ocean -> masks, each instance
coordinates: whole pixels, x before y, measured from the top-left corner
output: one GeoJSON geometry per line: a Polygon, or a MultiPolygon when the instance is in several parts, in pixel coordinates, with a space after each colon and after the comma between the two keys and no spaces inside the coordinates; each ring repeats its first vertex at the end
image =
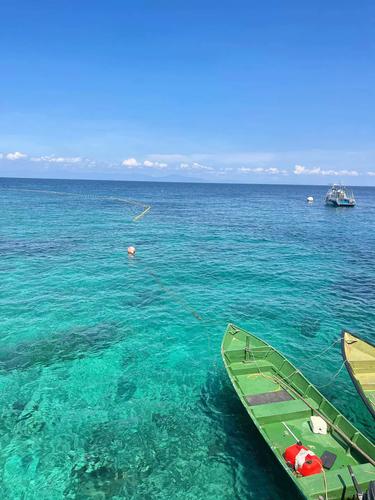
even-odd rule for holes
{"type": "Polygon", "coordinates": [[[343,327],[374,341],[375,307],[375,188],[354,188],[358,206],[352,209],[337,209],[323,205],[326,187],[308,186],[190,184],[16,179],[0,179],[0,337],[0,489],[2,500],[67,499],[290,499],[298,497],[248,418],[228,380],[221,361],[220,346],[227,323],[232,322],[265,339],[288,356],[334,405],[371,438],[375,438],[371,417],[356,392],[343,365],[338,338],[343,327]],[[113,198],[134,199],[152,207],[137,223],[132,220],[143,208],[113,198]],[[128,245],[137,247],[135,258],[127,256],[128,245]],[[315,196],[314,204],[306,204],[307,195],[315,196]]]}

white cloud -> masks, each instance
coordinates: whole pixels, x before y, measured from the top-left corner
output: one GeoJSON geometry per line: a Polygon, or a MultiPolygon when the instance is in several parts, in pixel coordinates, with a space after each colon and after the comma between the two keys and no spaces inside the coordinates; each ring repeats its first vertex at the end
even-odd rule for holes
{"type": "Polygon", "coordinates": [[[279,172],[281,171],[277,168],[272,167],[264,170],[266,171],[264,172],[269,173],[273,175],[281,173],[279,172]]]}
{"type": "Polygon", "coordinates": [[[122,165],[128,167],[128,168],[132,168],[136,167],[140,165],[135,158],[129,158],[124,160],[123,159],[122,165]]]}
{"type": "Polygon", "coordinates": [[[167,165],[169,164],[165,163],[156,161],[145,160],[143,163],[144,166],[150,168],[163,169],[169,166],[167,165]]]}
{"type": "Polygon", "coordinates": [[[294,174],[299,175],[304,173],[306,169],[305,168],[304,166],[299,165],[295,165],[294,172],[294,174]]]}
{"type": "Polygon", "coordinates": [[[326,170],[319,168],[321,167],[308,168],[301,165],[296,165],[293,171],[295,175],[300,175],[302,174],[307,175],[311,175],[334,176],[358,176],[359,172],[355,170],[349,170],[345,169],[336,171],[337,170],[326,170]]]}
{"type": "Polygon", "coordinates": [[[281,170],[275,167],[263,168],[265,167],[257,167],[253,168],[249,167],[242,167],[238,169],[238,172],[243,173],[255,173],[257,174],[262,173],[274,175],[281,174],[287,174],[287,170],[281,170]]]}
{"type": "Polygon", "coordinates": [[[188,163],[180,163],[180,169],[194,172],[195,171],[205,171],[209,172],[214,171],[214,168],[210,166],[204,165],[197,162],[194,162],[190,164],[188,163]]]}
{"type": "Polygon", "coordinates": [[[196,162],[200,163],[227,164],[251,163],[256,164],[266,164],[277,159],[277,153],[269,152],[258,152],[229,153],[204,153],[182,154],[154,154],[148,155],[151,160],[164,161],[175,163],[180,162],[190,164],[196,162]]]}
{"type": "Polygon", "coordinates": [[[314,168],[307,168],[301,165],[296,165],[294,169],[294,174],[298,175],[305,174],[309,175],[320,174],[321,172],[321,171],[320,167],[314,168]]]}
{"type": "Polygon", "coordinates": [[[193,172],[202,171],[210,171],[214,170],[213,168],[205,165],[200,164],[196,162],[190,163],[192,164],[188,163],[182,162],[184,163],[180,163],[179,169],[182,170],[193,172]]]}
{"type": "Polygon", "coordinates": [[[137,167],[144,168],[142,167],[157,169],[164,169],[168,167],[168,164],[164,162],[154,161],[148,160],[144,160],[143,163],[139,162],[134,158],[129,158],[125,160],[123,160],[122,165],[127,167],[128,168],[133,168],[137,167]]]}
{"type": "Polygon", "coordinates": [[[47,156],[33,157],[32,156],[31,161],[36,162],[52,163],[69,164],[75,164],[80,163],[88,160],[86,160],[81,157],[57,157],[53,155],[49,155],[51,156],[47,156]]]}
{"type": "Polygon", "coordinates": [[[368,176],[368,182],[375,178],[374,160],[375,156],[375,151],[360,152],[325,151],[262,152],[224,153],[162,154],[147,154],[141,159],[132,157],[114,162],[92,160],[86,157],[76,156],[59,156],[55,154],[35,156],[18,151],[0,153],[1,166],[9,168],[10,163],[17,163],[17,167],[24,167],[24,162],[32,162],[41,169],[60,170],[67,170],[78,172],[86,170],[116,172],[134,169],[141,176],[158,176],[165,169],[173,175],[179,172],[189,173],[196,178],[214,179],[216,177],[222,180],[224,175],[229,179],[236,180],[241,179],[245,181],[245,177],[271,177],[274,182],[280,180],[281,176],[301,176],[305,179],[315,177],[315,181],[326,182],[329,176],[338,179],[347,177],[368,176]],[[319,167],[314,165],[340,165],[340,169],[336,169],[325,166],[319,167]],[[309,166],[305,166],[298,163],[300,158],[309,166]],[[361,165],[361,170],[353,170],[357,165],[361,165]]]}
{"type": "Polygon", "coordinates": [[[248,173],[263,172],[263,168],[256,168],[244,167],[240,167],[239,169],[238,167],[238,172],[243,173],[248,173]]]}
{"type": "Polygon", "coordinates": [[[192,167],[198,170],[213,171],[214,169],[213,167],[201,164],[197,162],[193,162],[192,167]]]}
{"type": "Polygon", "coordinates": [[[3,156],[8,160],[14,161],[17,160],[26,158],[28,156],[24,153],[18,152],[17,151],[13,153],[8,153],[4,155],[3,156]]]}
{"type": "Polygon", "coordinates": [[[359,174],[359,172],[355,170],[348,170],[344,169],[339,171],[335,175],[352,176],[358,176],[359,174]]]}

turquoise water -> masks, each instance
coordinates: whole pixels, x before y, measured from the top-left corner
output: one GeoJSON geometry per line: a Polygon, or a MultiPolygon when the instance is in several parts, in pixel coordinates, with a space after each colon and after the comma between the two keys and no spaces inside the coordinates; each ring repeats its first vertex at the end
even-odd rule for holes
{"type": "Polygon", "coordinates": [[[375,304],[375,188],[355,188],[358,205],[355,209],[333,209],[322,204],[326,188],[297,186],[216,185],[0,179],[0,305],[1,313],[0,386],[0,490],[2,499],[195,499],[296,498],[269,451],[250,424],[227,379],[221,363],[220,345],[225,326],[230,320],[263,337],[290,358],[342,412],[371,437],[371,418],[355,392],[345,368],[332,378],[343,364],[338,343],[319,357],[345,327],[374,340],[375,304]],[[151,211],[139,222],[131,222],[140,209],[108,197],[128,197],[152,205],[151,211]],[[126,248],[133,243],[137,248],[136,258],[128,258],[126,248]],[[80,196],[69,196],[31,190],[70,192],[80,196]],[[315,204],[306,204],[306,195],[314,195],[315,204]]]}

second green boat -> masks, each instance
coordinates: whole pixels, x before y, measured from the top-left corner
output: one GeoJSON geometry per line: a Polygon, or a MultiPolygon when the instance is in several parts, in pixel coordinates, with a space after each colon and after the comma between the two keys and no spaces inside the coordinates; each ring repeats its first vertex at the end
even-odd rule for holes
{"type": "Polygon", "coordinates": [[[357,429],[280,353],[259,338],[231,324],[227,328],[222,344],[222,357],[230,379],[249,416],[284,469],[302,495],[309,500],[315,499],[338,500],[357,498],[370,487],[370,482],[375,480],[375,446],[357,429]]]}

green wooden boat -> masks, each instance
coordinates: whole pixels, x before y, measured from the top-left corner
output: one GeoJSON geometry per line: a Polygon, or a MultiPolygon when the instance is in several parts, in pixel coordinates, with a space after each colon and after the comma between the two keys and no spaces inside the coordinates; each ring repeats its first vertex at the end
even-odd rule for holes
{"type": "Polygon", "coordinates": [[[375,419],[375,345],[365,341],[352,333],[343,330],[342,335],[342,352],[347,369],[358,392],[372,415],[375,419]]]}
{"type": "Polygon", "coordinates": [[[244,330],[229,323],[222,344],[222,357],[230,379],[249,416],[284,469],[304,498],[333,500],[359,498],[350,471],[350,466],[360,489],[364,492],[368,489],[370,482],[375,480],[375,446],[344,417],[284,356],[265,342],[244,330]],[[296,443],[297,439],[317,456],[323,457],[333,453],[334,463],[326,464],[327,468],[314,475],[302,477],[288,466],[283,456],[286,449],[296,443]],[[318,416],[328,424],[328,434],[315,434],[310,424],[310,416],[318,416]]]}

